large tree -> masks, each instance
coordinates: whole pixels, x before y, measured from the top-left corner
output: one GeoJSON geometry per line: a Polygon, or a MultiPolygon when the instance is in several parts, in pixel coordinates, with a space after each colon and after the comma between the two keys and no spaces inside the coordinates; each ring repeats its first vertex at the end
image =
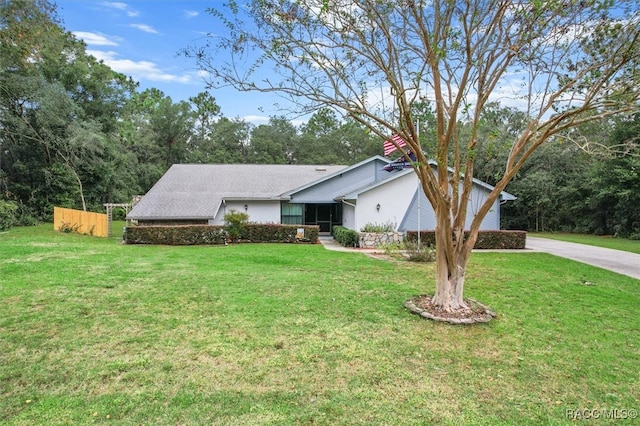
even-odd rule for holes
{"type": "Polygon", "coordinates": [[[593,227],[592,232],[609,234],[640,239],[640,113],[631,120],[618,123],[610,136],[609,144],[617,147],[635,145],[629,155],[600,159],[592,170],[586,184],[589,189],[587,200],[593,227]],[[594,218],[600,218],[599,224],[594,218]]]}
{"type": "Polygon", "coordinates": [[[108,146],[113,144],[121,107],[135,87],[133,82],[87,54],[84,45],[60,26],[53,4],[45,0],[16,0],[0,4],[0,196],[17,200],[23,208],[23,216],[46,219],[51,215],[52,205],[88,208],[102,208],[101,204],[112,196],[112,185],[106,185],[105,176],[118,174],[111,165],[111,160],[120,150],[108,146]]]}
{"type": "Polygon", "coordinates": [[[514,1],[368,0],[256,0],[242,6],[231,0],[227,9],[210,11],[225,24],[207,44],[186,50],[212,77],[211,84],[231,85],[240,90],[273,92],[287,97],[299,114],[325,107],[341,110],[382,138],[400,135],[418,158],[413,164],[423,189],[436,214],[436,287],[431,302],[441,310],[462,314],[471,310],[463,297],[465,270],[483,218],[524,163],[542,144],[586,122],[638,110],[640,67],[640,9],[638,1],[561,0],[521,2],[514,1]],[[487,141],[480,137],[482,113],[489,102],[507,98],[527,115],[526,126],[514,135],[494,188],[473,219],[466,239],[464,234],[477,152],[487,141]],[[415,102],[429,102],[435,118],[431,141],[419,133],[412,111],[415,102]],[[431,157],[437,162],[435,170],[428,164],[431,157]]]}
{"type": "Polygon", "coordinates": [[[259,164],[291,164],[293,159],[293,149],[299,141],[296,128],[284,117],[275,117],[270,118],[268,124],[262,124],[255,127],[251,130],[249,158],[249,162],[259,164]]]}

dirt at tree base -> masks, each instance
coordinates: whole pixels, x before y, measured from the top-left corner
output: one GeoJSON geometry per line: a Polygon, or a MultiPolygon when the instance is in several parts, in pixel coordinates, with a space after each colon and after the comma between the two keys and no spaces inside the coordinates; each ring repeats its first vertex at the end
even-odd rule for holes
{"type": "Polygon", "coordinates": [[[426,319],[430,319],[436,321],[447,322],[453,324],[467,324],[484,323],[489,321],[496,316],[495,312],[486,306],[473,299],[463,299],[469,308],[465,310],[446,311],[432,303],[432,295],[418,295],[409,299],[404,302],[404,306],[412,312],[426,319]]]}

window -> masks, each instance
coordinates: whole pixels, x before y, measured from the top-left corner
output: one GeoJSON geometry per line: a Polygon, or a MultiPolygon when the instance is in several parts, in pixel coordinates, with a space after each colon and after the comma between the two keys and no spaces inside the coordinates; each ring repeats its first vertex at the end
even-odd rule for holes
{"type": "Polygon", "coordinates": [[[281,224],[303,224],[303,204],[297,204],[281,203],[281,224]]]}

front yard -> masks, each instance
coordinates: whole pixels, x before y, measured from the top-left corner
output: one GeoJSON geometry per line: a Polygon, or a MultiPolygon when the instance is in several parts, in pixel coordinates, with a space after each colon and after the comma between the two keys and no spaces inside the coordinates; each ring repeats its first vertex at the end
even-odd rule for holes
{"type": "MultiPolygon", "coordinates": [[[[541,253],[473,253],[465,294],[492,307],[499,315],[489,324],[464,327],[426,321],[408,312],[401,303],[410,296],[432,291],[433,265],[374,259],[362,254],[326,251],[321,245],[266,244],[201,247],[123,246],[116,240],[53,232],[48,226],[13,229],[0,237],[0,423],[10,425],[55,424],[212,424],[216,425],[301,424],[440,424],[444,425],[575,424],[570,415],[594,412],[576,410],[621,410],[615,413],[628,416],[640,407],[640,320],[636,310],[640,303],[637,280],[541,253]]],[[[614,422],[601,416],[597,423],[614,422]]]]}

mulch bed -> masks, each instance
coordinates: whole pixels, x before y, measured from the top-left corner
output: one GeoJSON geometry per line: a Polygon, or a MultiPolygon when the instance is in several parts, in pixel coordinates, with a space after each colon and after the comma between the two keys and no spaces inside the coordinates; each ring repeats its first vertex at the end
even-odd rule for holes
{"type": "Polygon", "coordinates": [[[473,299],[464,299],[465,303],[469,306],[469,310],[459,310],[448,312],[433,304],[431,295],[419,295],[406,300],[403,305],[412,312],[426,319],[437,321],[447,322],[453,324],[471,324],[488,322],[496,316],[495,312],[488,307],[473,299]]]}

